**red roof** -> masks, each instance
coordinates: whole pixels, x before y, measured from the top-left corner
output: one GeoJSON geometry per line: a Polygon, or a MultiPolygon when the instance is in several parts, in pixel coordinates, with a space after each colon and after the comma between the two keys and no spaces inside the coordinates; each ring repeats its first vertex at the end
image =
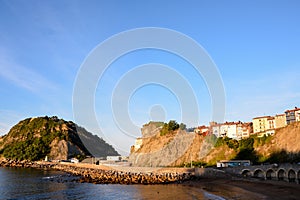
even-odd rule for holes
{"type": "Polygon", "coordinates": [[[299,111],[300,109],[300,108],[296,107],[294,108],[296,109],[287,110],[284,112],[292,112],[299,111]]]}
{"type": "Polygon", "coordinates": [[[204,125],[200,126],[198,126],[197,129],[207,129],[210,128],[204,125]]]}

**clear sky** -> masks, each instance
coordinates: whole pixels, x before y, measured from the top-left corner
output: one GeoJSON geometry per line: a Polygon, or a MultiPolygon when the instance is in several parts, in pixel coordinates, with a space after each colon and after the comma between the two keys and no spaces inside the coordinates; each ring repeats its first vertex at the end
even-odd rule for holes
{"type": "MultiPolygon", "coordinates": [[[[217,66],[225,87],[226,97],[226,106],[225,121],[250,121],[254,117],[264,115],[275,115],[300,104],[300,11],[300,2],[296,0],[278,1],[162,1],[53,1],[42,1],[0,0],[0,135],[7,133],[10,127],[24,118],[36,116],[54,115],[67,120],[73,120],[72,98],[75,80],[83,61],[96,46],[113,35],[130,29],[148,27],[158,27],[171,29],[182,33],[192,38],[203,47],[217,66]]],[[[95,94],[95,112],[102,130],[102,137],[115,146],[121,152],[126,152],[134,142],[135,133],[128,137],[118,130],[112,117],[111,96],[118,82],[130,71],[141,65],[149,63],[158,63],[166,65],[177,72],[188,81],[197,99],[199,111],[199,124],[208,124],[212,117],[211,98],[204,80],[198,75],[189,63],[173,54],[157,50],[146,49],[132,52],[119,58],[107,69],[99,81],[95,94]]],[[[174,119],[181,123],[180,99],[169,89],[157,84],[149,84],[134,91],[128,102],[128,112],[133,123],[139,127],[150,120],[167,120],[174,119]]],[[[96,134],[98,130],[88,124],[88,118],[87,123],[79,124],[96,134]]],[[[191,120],[183,121],[190,127],[198,125],[191,120]]],[[[143,74],[136,79],[144,80],[149,74],[143,74]]],[[[178,88],[183,85],[178,81],[178,88]]]]}

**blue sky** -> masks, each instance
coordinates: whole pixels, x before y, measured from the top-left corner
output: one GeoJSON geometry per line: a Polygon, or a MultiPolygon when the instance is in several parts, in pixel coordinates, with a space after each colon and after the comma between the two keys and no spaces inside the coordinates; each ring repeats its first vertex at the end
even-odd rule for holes
{"type": "MultiPolygon", "coordinates": [[[[224,84],[226,95],[226,108],[225,121],[249,121],[254,117],[262,115],[273,115],[300,104],[300,36],[300,1],[162,1],[42,1],[0,0],[0,92],[1,96],[0,107],[0,135],[6,134],[9,128],[23,118],[35,116],[56,115],[67,120],[73,120],[72,99],[74,83],[82,62],[96,46],[111,36],[130,29],[146,27],[159,27],[171,29],[183,33],[197,41],[208,53],[218,68],[224,84]]],[[[199,124],[207,124],[211,119],[211,99],[205,82],[185,60],[167,52],[149,49],[129,53],[113,63],[102,77],[95,93],[95,111],[105,138],[121,151],[129,151],[129,147],[134,141],[134,137],[126,137],[115,126],[111,112],[111,94],[122,76],[139,65],[150,63],[163,63],[176,71],[189,82],[197,98],[199,110],[199,124]]],[[[128,111],[134,124],[140,126],[152,119],[160,119],[181,121],[180,100],[167,88],[153,84],[142,87],[135,91],[128,103],[128,111]]],[[[98,130],[88,124],[80,124],[96,134],[98,130]]],[[[197,125],[189,121],[183,121],[189,126],[197,125]]]]}

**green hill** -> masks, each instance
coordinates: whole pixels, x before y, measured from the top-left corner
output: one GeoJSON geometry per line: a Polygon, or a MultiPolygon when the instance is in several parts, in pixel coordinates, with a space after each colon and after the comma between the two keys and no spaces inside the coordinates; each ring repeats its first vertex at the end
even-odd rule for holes
{"type": "Polygon", "coordinates": [[[56,116],[52,117],[46,117],[28,118],[21,121],[10,129],[9,133],[0,138],[0,153],[4,157],[17,160],[39,160],[44,159],[46,155],[49,159],[58,160],[65,160],[74,157],[83,158],[92,155],[97,157],[101,157],[109,155],[119,155],[113,147],[97,136],[90,133],[83,128],[78,126],[71,121],[66,121],[62,119],[58,119],[56,116]],[[89,144],[86,146],[83,144],[89,144]]]}

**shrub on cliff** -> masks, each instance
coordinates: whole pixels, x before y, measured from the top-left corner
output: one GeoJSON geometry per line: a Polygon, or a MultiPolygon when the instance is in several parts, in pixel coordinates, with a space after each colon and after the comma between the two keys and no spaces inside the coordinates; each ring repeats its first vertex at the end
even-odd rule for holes
{"type": "Polygon", "coordinates": [[[179,128],[183,130],[186,128],[186,125],[182,123],[179,125],[175,120],[171,120],[167,123],[164,123],[164,124],[160,132],[161,137],[162,136],[173,132],[174,131],[179,129],[179,128]]]}

